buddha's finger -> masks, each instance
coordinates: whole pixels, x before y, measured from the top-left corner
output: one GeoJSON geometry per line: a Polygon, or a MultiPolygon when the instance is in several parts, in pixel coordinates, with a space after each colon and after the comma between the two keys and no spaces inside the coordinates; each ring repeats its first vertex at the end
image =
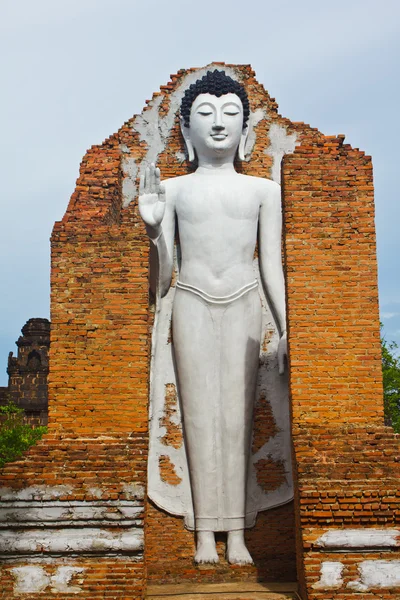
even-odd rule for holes
{"type": "Polygon", "coordinates": [[[149,193],[150,193],[150,168],[151,167],[147,166],[145,172],[144,189],[146,194],[149,193]]]}
{"type": "Polygon", "coordinates": [[[150,168],[150,193],[154,193],[155,191],[155,167],[154,163],[151,163],[150,168]]]}
{"type": "Polygon", "coordinates": [[[157,167],[155,170],[155,192],[159,194],[160,192],[160,169],[157,167]]]}
{"type": "Polygon", "coordinates": [[[165,202],[165,186],[163,183],[159,183],[158,189],[159,199],[160,202],[165,202]]]}

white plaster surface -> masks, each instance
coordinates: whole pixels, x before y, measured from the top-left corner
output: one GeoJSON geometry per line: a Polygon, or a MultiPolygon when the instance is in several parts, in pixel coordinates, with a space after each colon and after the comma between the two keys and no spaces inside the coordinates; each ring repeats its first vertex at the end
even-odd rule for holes
{"type": "Polygon", "coordinates": [[[45,591],[49,585],[53,593],[62,593],[75,594],[79,593],[83,590],[75,582],[72,586],[70,581],[78,575],[83,573],[85,569],[80,567],[64,566],[58,567],[53,575],[48,574],[45,569],[39,566],[30,566],[17,567],[10,569],[15,581],[14,588],[14,594],[31,593],[40,593],[45,591]]]}
{"type": "Polygon", "coordinates": [[[143,549],[143,530],[135,528],[128,528],[122,531],[114,531],[107,529],[84,527],[86,528],[61,528],[31,529],[23,531],[17,531],[10,529],[2,531],[0,538],[0,553],[8,554],[12,553],[21,554],[26,554],[38,552],[58,552],[62,553],[79,552],[110,552],[121,551],[138,552],[143,549]]]}
{"type": "Polygon", "coordinates": [[[356,591],[365,592],[373,588],[387,588],[400,587],[400,560],[368,560],[362,562],[358,565],[359,577],[358,581],[353,581],[348,584],[348,587],[356,591]]]}
{"type": "Polygon", "coordinates": [[[320,576],[320,580],[312,586],[315,589],[333,589],[340,588],[343,584],[342,574],[343,572],[344,566],[341,562],[337,561],[326,561],[321,563],[320,576]]]}
{"type": "Polygon", "coordinates": [[[186,157],[184,153],[180,151],[177,151],[175,154],[176,157],[179,162],[182,163],[186,160],[186,157]]]}
{"type": "Polygon", "coordinates": [[[54,486],[39,485],[30,487],[20,490],[16,490],[4,487],[0,488],[0,501],[21,500],[25,501],[32,500],[51,500],[56,499],[62,496],[70,494],[73,490],[73,486],[64,485],[54,486]]]}
{"type": "Polygon", "coordinates": [[[0,527],[5,526],[12,522],[18,523],[37,522],[43,523],[65,521],[73,522],[78,521],[118,521],[133,520],[137,519],[143,511],[143,505],[122,504],[114,502],[108,504],[98,505],[90,503],[79,504],[59,503],[46,503],[35,506],[27,503],[15,503],[11,506],[4,507],[0,505],[0,527]]]}
{"type": "MultiPolygon", "coordinates": [[[[30,553],[29,555],[25,554],[3,554],[0,559],[1,565],[9,565],[10,568],[18,565],[25,566],[28,560],[30,565],[37,565],[52,568],[58,567],[62,564],[66,566],[77,557],[75,553],[67,553],[63,554],[57,553],[52,554],[46,553],[30,553]]],[[[112,552],[95,554],[96,558],[100,557],[105,558],[111,557],[113,561],[128,562],[136,564],[143,559],[143,552],[130,553],[113,551],[112,552]]],[[[91,553],[83,553],[79,556],[82,558],[89,558],[91,553]]]]}
{"type": "Polygon", "coordinates": [[[300,144],[297,140],[297,136],[295,133],[291,134],[287,134],[286,128],[273,122],[269,130],[270,146],[265,150],[266,154],[272,156],[273,160],[271,175],[271,179],[280,184],[281,174],[281,162],[284,155],[288,153],[293,153],[296,146],[300,144]]]}
{"type": "Polygon", "coordinates": [[[90,494],[94,497],[98,499],[100,499],[101,498],[103,494],[103,490],[101,488],[95,487],[92,487],[88,488],[88,493],[90,494]]]}
{"type": "Polygon", "coordinates": [[[144,499],[145,491],[144,487],[138,484],[132,483],[127,483],[123,484],[123,489],[124,493],[128,499],[132,500],[139,499],[144,499]]]}
{"type": "Polygon", "coordinates": [[[250,112],[248,123],[248,132],[247,139],[245,145],[244,152],[246,163],[250,160],[251,156],[256,140],[256,136],[255,127],[263,120],[267,118],[267,114],[265,109],[259,108],[254,111],[250,112]]]}
{"type": "Polygon", "coordinates": [[[373,550],[377,548],[390,548],[400,546],[400,530],[396,529],[379,529],[370,528],[366,529],[356,529],[334,530],[329,531],[321,536],[316,542],[316,546],[328,548],[334,548],[337,550],[345,552],[350,548],[364,548],[373,550]]]}
{"type": "Polygon", "coordinates": [[[55,593],[61,592],[62,593],[79,593],[83,590],[77,585],[71,585],[72,579],[86,570],[80,567],[62,566],[57,569],[54,575],[50,577],[51,590],[55,593]]]}
{"type": "Polygon", "coordinates": [[[127,207],[130,203],[137,195],[137,188],[135,183],[138,171],[138,167],[136,163],[134,158],[129,156],[124,156],[122,159],[122,171],[124,176],[122,186],[122,203],[123,207],[127,207]]]}
{"type": "MultiPolygon", "coordinates": [[[[57,501],[57,505],[59,505],[58,499],[62,496],[67,496],[73,493],[75,489],[71,486],[65,485],[54,486],[39,485],[31,486],[18,490],[12,488],[4,487],[0,487],[0,502],[12,502],[13,506],[18,502],[28,502],[31,506],[36,501],[45,502],[57,501]]],[[[123,490],[129,500],[142,500],[144,497],[144,490],[143,486],[133,483],[124,483],[123,490]]],[[[88,488],[88,492],[99,499],[102,497],[103,489],[96,487],[88,488]]],[[[88,507],[92,502],[76,502],[73,501],[65,503],[71,506],[79,504],[83,505],[87,503],[88,507]]],[[[114,503],[107,501],[107,506],[114,503]]]]}
{"type": "Polygon", "coordinates": [[[14,593],[38,593],[43,592],[50,583],[50,579],[45,570],[38,566],[26,566],[22,567],[16,567],[10,570],[15,580],[14,587],[14,593]]]}

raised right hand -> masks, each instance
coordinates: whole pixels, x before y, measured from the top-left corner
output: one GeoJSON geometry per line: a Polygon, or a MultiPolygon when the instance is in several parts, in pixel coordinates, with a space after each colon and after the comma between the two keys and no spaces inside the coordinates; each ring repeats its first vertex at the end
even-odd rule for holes
{"type": "Polygon", "coordinates": [[[164,186],[160,181],[160,170],[152,163],[145,171],[140,180],[139,211],[142,218],[148,229],[148,233],[155,237],[161,232],[161,224],[165,211],[165,190],[164,186]]]}

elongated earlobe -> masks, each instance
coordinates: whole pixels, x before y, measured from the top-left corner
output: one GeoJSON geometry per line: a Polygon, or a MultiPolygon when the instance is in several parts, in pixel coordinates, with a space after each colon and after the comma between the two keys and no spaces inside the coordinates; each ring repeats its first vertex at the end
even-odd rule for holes
{"type": "Polygon", "coordinates": [[[180,119],[180,124],[182,135],[184,139],[188,154],[188,158],[191,163],[195,160],[195,155],[194,148],[190,139],[190,132],[189,128],[184,125],[183,119],[180,119]]]}
{"type": "Polygon", "coordinates": [[[246,127],[243,131],[240,140],[238,150],[238,158],[242,161],[246,160],[245,159],[245,147],[248,135],[248,127],[246,127]]]}

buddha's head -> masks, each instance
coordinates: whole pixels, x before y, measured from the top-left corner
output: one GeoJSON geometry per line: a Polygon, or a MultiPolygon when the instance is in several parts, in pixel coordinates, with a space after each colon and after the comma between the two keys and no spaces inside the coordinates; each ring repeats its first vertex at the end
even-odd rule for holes
{"type": "Polygon", "coordinates": [[[233,158],[238,150],[239,159],[244,160],[244,148],[247,135],[247,124],[250,112],[248,98],[243,86],[221,71],[216,70],[212,72],[210,70],[203,78],[198,80],[187,89],[181,103],[181,125],[182,133],[186,143],[190,161],[194,160],[196,151],[198,156],[209,158],[223,156],[233,158]]]}

